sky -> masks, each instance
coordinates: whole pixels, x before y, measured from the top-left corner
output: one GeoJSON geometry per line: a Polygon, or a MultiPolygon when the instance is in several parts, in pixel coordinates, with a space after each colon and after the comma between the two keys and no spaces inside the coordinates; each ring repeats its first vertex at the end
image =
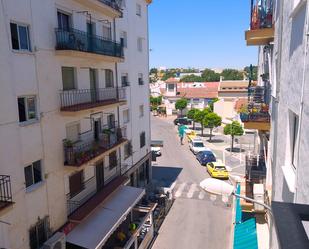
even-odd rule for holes
{"type": "Polygon", "coordinates": [[[249,28],[250,16],[250,0],[154,0],[149,7],[149,27],[150,49],[150,67],[157,67],[164,66],[168,68],[176,67],[213,68],[234,68],[239,69],[251,64],[257,64],[257,47],[247,47],[245,39],[245,30],[249,28]]]}

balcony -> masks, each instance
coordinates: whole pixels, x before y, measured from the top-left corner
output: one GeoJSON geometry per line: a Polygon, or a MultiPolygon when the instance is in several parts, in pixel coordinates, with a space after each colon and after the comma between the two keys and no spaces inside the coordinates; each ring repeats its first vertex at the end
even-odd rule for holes
{"type": "MultiPolygon", "coordinates": [[[[117,189],[115,182],[118,182],[117,178],[121,175],[121,170],[120,161],[118,160],[113,168],[108,175],[104,175],[103,181],[98,184],[96,177],[92,177],[83,183],[82,189],[78,194],[68,193],[67,196],[67,212],[69,217],[89,200],[94,197],[99,193],[100,193],[104,190],[109,190],[109,194],[111,194],[113,190],[117,189]]],[[[77,220],[77,216],[81,215],[76,213],[70,218],[77,220]]]]}
{"type": "Polygon", "coordinates": [[[11,185],[11,181],[10,176],[4,175],[0,175],[0,213],[1,215],[2,211],[9,207],[13,204],[12,197],[11,185]]]}
{"type": "Polygon", "coordinates": [[[274,40],[274,36],[273,15],[273,0],[264,0],[260,1],[256,0],[251,0],[251,15],[250,30],[245,32],[245,37],[248,46],[253,45],[258,46],[263,45],[267,45],[274,40]]]}
{"type": "Polygon", "coordinates": [[[126,97],[126,88],[101,88],[99,89],[80,89],[74,90],[60,91],[61,111],[66,112],[76,112],[93,108],[104,106],[108,106],[117,104],[117,105],[125,103],[126,97]]]}
{"type": "Polygon", "coordinates": [[[105,154],[123,143],[127,141],[125,137],[126,133],[126,128],[115,127],[117,126],[111,127],[105,126],[99,134],[95,135],[94,132],[88,132],[81,135],[80,140],[74,143],[69,140],[64,140],[63,147],[64,145],[64,165],[67,166],[79,167],[87,163],[97,160],[101,155],[105,154]]]}
{"type": "Polygon", "coordinates": [[[85,6],[93,9],[113,18],[117,18],[122,17],[122,10],[121,8],[122,4],[122,0],[74,0],[77,2],[85,6]]]}
{"type": "Polygon", "coordinates": [[[240,113],[240,118],[241,120],[244,124],[244,128],[247,129],[254,129],[264,131],[269,131],[270,129],[270,121],[269,108],[268,104],[265,103],[267,90],[265,87],[257,86],[256,87],[252,87],[248,88],[248,101],[249,101],[248,105],[245,105],[241,108],[240,113]]]}
{"type": "Polygon", "coordinates": [[[121,44],[112,40],[108,40],[102,37],[90,34],[86,32],[74,29],[65,30],[63,29],[56,29],[56,54],[66,56],[73,56],[81,58],[95,59],[110,62],[122,62],[124,57],[123,48],[121,44]]]}

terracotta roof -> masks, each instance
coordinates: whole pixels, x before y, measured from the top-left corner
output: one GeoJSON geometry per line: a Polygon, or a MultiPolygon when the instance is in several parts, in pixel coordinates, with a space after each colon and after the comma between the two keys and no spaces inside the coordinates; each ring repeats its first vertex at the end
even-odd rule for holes
{"type": "Polygon", "coordinates": [[[248,101],[247,98],[241,98],[243,99],[238,99],[235,103],[234,109],[238,112],[239,112],[243,105],[247,105],[248,101]]]}
{"type": "Polygon", "coordinates": [[[177,90],[179,94],[177,96],[188,98],[217,98],[218,96],[218,91],[208,91],[207,88],[182,88],[177,90]]]}
{"type": "Polygon", "coordinates": [[[179,79],[177,78],[170,78],[166,80],[165,83],[178,83],[179,81],[179,79]]]}
{"type": "Polygon", "coordinates": [[[221,81],[219,87],[219,91],[247,91],[248,86],[249,82],[247,81],[221,81]]]}

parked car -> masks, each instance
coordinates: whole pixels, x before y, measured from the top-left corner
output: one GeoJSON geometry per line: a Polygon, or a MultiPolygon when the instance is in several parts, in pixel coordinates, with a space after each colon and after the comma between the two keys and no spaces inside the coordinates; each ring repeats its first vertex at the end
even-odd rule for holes
{"type": "Polygon", "coordinates": [[[153,154],[157,156],[161,156],[162,155],[161,150],[161,148],[159,147],[151,147],[151,150],[153,154]]]}
{"type": "Polygon", "coordinates": [[[216,162],[216,158],[212,151],[201,151],[197,153],[196,157],[198,161],[199,161],[201,165],[206,166],[208,162],[209,163],[212,162],[216,162]]]}
{"type": "Polygon", "coordinates": [[[187,136],[188,141],[190,141],[196,138],[197,135],[195,131],[189,129],[185,131],[187,136]]]}
{"type": "Polygon", "coordinates": [[[207,163],[207,171],[211,177],[216,178],[223,179],[227,179],[229,178],[229,174],[223,162],[219,161],[220,162],[213,162],[207,163]]]}
{"type": "Polygon", "coordinates": [[[193,122],[189,119],[185,117],[181,117],[183,118],[176,118],[174,121],[174,125],[191,125],[192,123],[193,122]]]}
{"type": "Polygon", "coordinates": [[[207,148],[206,148],[202,140],[198,138],[194,138],[196,139],[192,139],[189,143],[189,147],[192,152],[196,155],[198,152],[202,151],[211,150],[207,148]]]}

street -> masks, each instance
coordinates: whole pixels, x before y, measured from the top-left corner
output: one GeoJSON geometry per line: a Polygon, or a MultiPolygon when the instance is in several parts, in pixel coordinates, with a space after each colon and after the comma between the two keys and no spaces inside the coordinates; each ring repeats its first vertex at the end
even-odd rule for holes
{"type": "MultiPolygon", "coordinates": [[[[173,206],[160,229],[159,234],[153,246],[154,249],[166,249],[181,248],[185,249],[190,248],[197,249],[201,248],[216,249],[221,249],[230,248],[231,238],[232,216],[232,199],[228,200],[228,203],[222,201],[222,197],[217,197],[211,196],[199,188],[199,182],[209,177],[205,167],[200,165],[188,147],[187,140],[181,147],[177,131],[170,118],[165,119],[152,117],[152,139],[163,140],[164,144],[161,157],[157,158],[157,162],[153,162],[153,178],[155,183],[162,186],[170,186],[174,184],[173,192],[176,199],[173,206]]],[[[225,156],[225,160],[236,171],[236,175],[243,175],[244,171],[243,164],[239,164],[245,158],[243,157],[240,161],[237,155],[225,156]]],[[[216,135],[217,141],[212,145],[207,143],[206,147],[211,147],[219,159],[223,159],[223,153],[230,154],[223,152],[224,148],[228,146],[225,141],[220,141],[216,135]]]]}

